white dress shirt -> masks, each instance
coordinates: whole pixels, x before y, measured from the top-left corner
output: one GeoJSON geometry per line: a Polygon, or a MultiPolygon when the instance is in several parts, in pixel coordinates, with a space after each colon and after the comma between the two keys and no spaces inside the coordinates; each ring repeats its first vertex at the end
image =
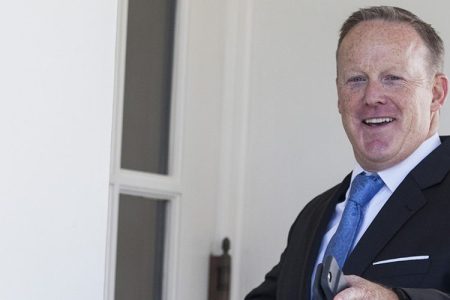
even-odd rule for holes
{"type": "MultiPolygon", "coordinates": [[[[396,189],[413,168],[419,164],[422,160],[441,144],[439,136],[437,133],[425,141],[407,158],[398,164],[385,170],[377,172],[385,184],[364,208],[364,217],[360,228],[352,248],[353,249],[381,209],[396,189]]],[[[346,193],[345,201],[338,203],[328,225],[326,234],[323,237],[313,273],[312,280],[314,280],[316,266],[323,261],[325,251],[331,238],[337,229],[347,202],[350,188],[349,187],[346,193]]],[[[350,186],[355,177],[362,172],[371,173],[365,171],[358,163],[352,173],[350,186]]]]}

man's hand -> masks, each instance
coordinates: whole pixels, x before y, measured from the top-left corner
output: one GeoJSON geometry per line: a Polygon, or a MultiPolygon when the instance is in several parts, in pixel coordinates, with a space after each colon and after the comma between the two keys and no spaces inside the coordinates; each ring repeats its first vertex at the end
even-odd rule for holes
{"type": "Polygon", "coordinates": [[[398,298],[394,292],[389,289],[357,276],[353,275],[349,275],[344,277],[345,278],[350,288],[345,289],[335,296],[334,300],[392,300],[398,300],[398,298]]]}

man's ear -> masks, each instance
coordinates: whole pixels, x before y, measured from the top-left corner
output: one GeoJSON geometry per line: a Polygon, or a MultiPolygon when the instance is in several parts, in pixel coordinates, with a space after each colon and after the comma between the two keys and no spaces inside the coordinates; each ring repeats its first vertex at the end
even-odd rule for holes
{"type": "Polygon", "coordinates": [[[431,105],[431,111],[434,112],[438,111],[444,105],[448,92],[448,79],[445,74],[439,73],[435,75],[435,77],[434,82],[432,90],[433,97],[431,105]]]}

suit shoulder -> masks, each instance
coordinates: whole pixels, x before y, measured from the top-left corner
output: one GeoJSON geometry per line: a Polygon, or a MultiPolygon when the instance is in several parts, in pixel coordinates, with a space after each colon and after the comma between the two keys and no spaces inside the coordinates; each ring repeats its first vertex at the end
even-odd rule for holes
{"type": "MultiPolygon", "coordinates": [[[[289,237],[294,231],[300,227],[305,228],[299,224],[312,224],[317,222],[323,214],[330,210],[333,205],[338,199],[340,195],[344,195],[348,185],[348,181],[349,176],[348,175],[344,181],[334,186],[313,198],[312,200],[308,202],[298,215],[296,219],[291,227],[289,237]]],[[[311,226],[305,226],[309,228],[311,226]]]]}
{"type": "Polygon", "coordinates": [[[342,189],[345,184],[345,182],[341,182],[343,183],[339,183],[313,198],[312,200],[308,202],[302,211],[318,206],[322,206],[324,202],[332,198],[336,193],[342,189]]]}

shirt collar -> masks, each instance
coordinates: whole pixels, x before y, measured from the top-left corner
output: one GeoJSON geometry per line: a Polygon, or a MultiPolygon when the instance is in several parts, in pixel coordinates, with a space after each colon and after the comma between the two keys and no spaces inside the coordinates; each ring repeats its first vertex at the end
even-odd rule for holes
{"type": "MultiPolygon", "coordinates": [[[[437,133],[432,136],[423,142],[412,154],[404,160],[397,164],[387,169],[378,172],[378,174],[392,194],[395,190],[414,167],[418,165],[422,160],[441,144],[441,142],[438,134],[437,133]]],[[[356,176],[362,172],[371,173],[366,171],[357,163],[352,173],[352,181],[356,176]]]]}

